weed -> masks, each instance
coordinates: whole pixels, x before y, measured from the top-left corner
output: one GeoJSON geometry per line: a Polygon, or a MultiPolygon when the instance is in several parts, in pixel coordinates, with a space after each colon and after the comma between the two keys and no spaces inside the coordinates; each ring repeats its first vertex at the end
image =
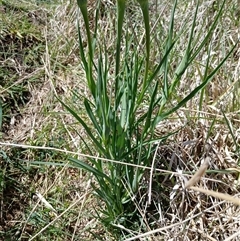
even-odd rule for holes
{"type": "MultiPolygon", "coordinates": [[[[181,60],[174,64],[175,68],[170,72],[175,50],[184,29],[180,30],[179,34],[174,34],[174,21],[177,1],[175,1],[170,18],[167,38],[162,47],[163,51],[161,60],[149,70],[150,52],[151,45],[155,45],[150,38],[149,2],[145,0],[137,1],[142,11],[145,27],[145,53],[139,52],[133,37],[127,33],[123,36],[123,28],[126,0],[120,0],[116,1],[117,9],[117,20],[116,55],[114,64],[108,61],[109,57],[105,41],[99,42],[99,31],[98,16],[101,15],[98,1],[95,13],[95,28],[92,36],[89,21],[86,0],[78,0],[78,5],[82,14],[87,37],[88,51],[83,45],[83,33],[78,23],[80,53],[91,97],[84,98],[83,104],[90,121],[85,121],[73,107],[61,101],[66,108],[84,128],[92,142],[99,156],[121,162],[134,165],[135,167],[108,162],[106,166],[101,160],[89,159],[91,165],[75,158],[69,159],[77,168],[82,168],[93,174],[97,181],[97,185],[92,184],[96,194],[105,204],[98,217],[110,231],[116,232],[116,227],[126,227],[133,230],[139,229],[146,231],[148,225],[143,214],[135,204],[140,202],[137,197],[140,190],[145,171],[137,166],[142,165],[148,167],[156,149],[155,143],[163,143],[172,133],[154,139],[154,133],[157,125],[192,100],[197,93],[202,92],[232,53],[236,45],[232,47],[214,68],[209,68],[211,57],[211,40],[215,30],[221,18],[225,1],[214,10],[216,13],[206,33],[201,36],[196,30],[199,3],[197,3],[189,32],[186,37],[187,43],[181,60]],[[197,60],[198,54],[206,54],[206,61],[201,63],[204,67],[201,82],[184,96],[177,97],[178,88],[185,75],[192,66],[193,62],[197,60]],[[110,76],[112,67],[115,67],[115,74],[111,83],[110,76]],[[125,50],[121,54],[121,48],[125,50]]],[[[73,92],[74,98],[83,98],[79,92],[73,92]]],[[[87,146],[88,151],[93,155],[95,150],[87,146]]]]}
{"type": "Polygon", "coordinates": [[[211,76],[238,41],[239,14],[237,0],[229,1],[223,6],[223,1],[199,1],[198,7],[194,1],[180,1],[176,4],[170,1],[121,1],[87,1],[85,7],[90,30],[89,34],[92,48],[92,58],[90,52],[83,17],[78,15],[77,1],[3,1],[0,7],[1,20],[0,55],[0,100],[2,104],[2,115],[0,107],[0,121],[2,125],[0,164],[0,239],[11,240],[15,237],[21,240],[133,240],[139,239],[154,240],[211,240],[224,240],[239,236],[239,208],[221,199],[215,192],[228,193],[236,199],[239,192],[239,53],[239,47],[235,49],[218,71],[211,76]],[[185,183],[197,170],[201,170],[201,164],[207,156],[211,163],[204,177],[192,188],[184,190],[185,183]],[[82,40],[82,61],[79,65],[79,46],[76,25],[77,15],[79,19],[78,27],[82,40]],[[55,96],[67,105],[75,114],[65,111],[55,96]],[[116,20],[122,16],[122,27],[116,20]],[[150,34],[147,40],[147,28],[148,24],[150,34]],[[195,95],[185,99],[192,91],[195,95]],[[198,49],[204,41],[204,47],[198,49]],[[88,129],[82,127],[82,121],[88,129]],[[210,30],[209,38],[205,39],[210,30]]]}

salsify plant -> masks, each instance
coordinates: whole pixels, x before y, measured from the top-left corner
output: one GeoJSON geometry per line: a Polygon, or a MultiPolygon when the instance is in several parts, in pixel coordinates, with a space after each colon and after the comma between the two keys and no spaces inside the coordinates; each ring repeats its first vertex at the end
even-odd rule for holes
{"type": "MultiPolygon", "coordinates": [[[[100,9],[100,0],[97,5],[95,15],[95,29],[91,34],[87,5],[87,0],[76,0],[82,14],[86,33],[88,48],[84,47],[82,35],[84,31],[78,26],[80,55],[86,76],[90,97],[85,97],[83,101],[88,120],[83,119],[75,108],[70,105],[61,101],[65,107],[83,127],[92,143],[94,148],[90,148],[86,145],[91,154],[97,154],[101,157],[121,162],[121,164],[114,162],[104,162],[100,159],[90,159],[88,163],[73,157],[69,159],[76,167],[81,168],[93,174],[98,183],[92,185],[96,194],[103,203],[99,217],[108,228],[113,230],[120,225],[129,228],[142,224],[143,219],[134,200],[140,188],[144,172],[140,166],[149,166],[156,140],[165,140],[171,134],[155,139],[154,134],[156,126],[184,105],[207,85],[232,52],[233,48],[210,73],[208,67],[210,59],[210,51],[209,42],[223,11],[224,1],[204,37],[199,41],[195,39],[194,34],[199,3],[197,3],[192,24],[188,37],[188,43],[181,61],[176,63],[174,77],[169,80],[169,65],[171,65],[171,56],[180,36],[174,36],[174,17],[178,0],[175,1],[169,23],[168,37],[165,42],[164,52],[158,64],[150,67],[150,56],[151,38],[149,4],[148,0],[137,0],[142,12],[145,30],[145,50],[144,54],[131,44],[132,38],[127,31],[123,34],[123,28],[126,6],[126,0],[116,0],[117,12],[115,60],[114,82],[112,85],[112,77],[109,72],[112,68],[106,47],[103,42],[98,40],[98,21],[100,9]],[[200,84],[183,98],[174,102],[174,106],[169,104],[173,99],[184,74],[202,50],[206,52],[208,56],[205,66],[205,73],[200,84]],[[124,39],[124,48],[122,48],[124,39]]],[[[73,92],[76,98],[82,98],[81,93],[73,92]]]]}

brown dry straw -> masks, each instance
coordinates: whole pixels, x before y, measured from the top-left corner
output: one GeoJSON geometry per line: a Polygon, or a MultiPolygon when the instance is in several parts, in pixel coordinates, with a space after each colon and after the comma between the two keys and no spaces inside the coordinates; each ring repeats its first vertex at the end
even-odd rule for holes
{"type": "Polygon", "coordinates": [[[211,158],[207,157],[204,162],[199,169],[186,184],[185,187],[187,189],[192,189],[192,190],[204,193],[226,201],[232,202],[232,203],[240,206],[240,199],[227,194],[216,192],[211,190],[207,190],[202,188],[196,187],[194,186],[200,179],[205,173],[208,167],[210,160],[210,159],[211,158]]]}
{"type": "Polygon", "coordinates": [[[186,184],[185,187],[186,189],[189,188],[199,181],[200,179],[205,173],[208,167],[210,160],[210,159],[211,158],[207,157],[204,162],[199,169],[186,184]]]}
{"type": "Polygon", "coordinates": [[[211,190],[207,190],[202,188],[196,187],[190,187],[190,189],[204,193],[208,195],[210,195],[223,200],[227,201],[232,202],[232,203],[240,206],[240,199],[227,194],[216,192],[211,190]]]}

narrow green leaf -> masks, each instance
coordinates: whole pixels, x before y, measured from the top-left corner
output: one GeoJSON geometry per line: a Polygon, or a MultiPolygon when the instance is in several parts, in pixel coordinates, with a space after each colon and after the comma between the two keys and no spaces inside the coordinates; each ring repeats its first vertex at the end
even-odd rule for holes
{"type": "Polygon", "coordinates": [[[220,8],[216,17],[215,17],[214,21],[209,30],[207,34],[197,49],[194,50],[194,53],[193,50],[191,50],[193,53],[191,57],[189,60],[189,63],[191,63],[199,53],[202,48],[203,50],[203,48],[205,45],[209,40],[210,39],[213,32],[215,30],[218,23],[220,17],[223,11],[223,8],[225,4],[226,0],[223,0],[222,4],[220,8]]]}
{"type": "MultiPolygon", "coordinates": [[[[207,77],[209,69],[210,58],[211,48],[211,44],[208,48],[208,52],[207,55],[208,53],[207,61],[205,67],[204,76],[201,78],[201,74],[199,73],[201,79],[203,79],[204,81],[207,77]]],[[[203,101],[205,90],[205,89],[204,87],[201,91],[199,101],[199,114],[198,114],[199,116],[202,110],[203,101]]],[[[197,71],[200,72],[200,71],[201,70],[197,71]]]]}
{"type": "Polygon", "coordinates": [[[102,172],[93,167],[86,163],[80,160],[70,157],[69,160],[72,162],[74,166],[85,170],[93,174],[94,174],[94,176],[103,178],[110,182],[111,182],[111,179],[106,175],[102,172]]]}
{"type": "Polygon", "coordinates": [[[170,110],[162,114],[156,118],[155,122],[155,126],[161,121],[184,105],[191,99],[202,89],[209,83],[217,72],[222,66],[228,58],[232,53],[236,46],[237,46],[238,42],[237,42],[226,56],[212,72],[206,78],[202,83],[198,86],[188,95],[174,107],[170,110]]]}
{"type": "Polygon", "coordinates": [[[102,134],[102,130],[98,123],[92,110],[89,104],[88,98],[87,100],[85,97],[84,102],[84,104],[86,111],[94,126],[94,127],[98,133],[98,134],[100,138],[102,134]]]}
{"type": "Polygon", "coordinates": [[[185,71],[188,66],[191,62],[189,62],[189,60],[191,56],[191,51],[192,53],[191,47],[193,40],[193,36],[196,24],[197,12],[198,14],[199,1],[197,1],[196,8],[195,10],[193,22],[191,28],[190,35],[188,40],[188,44],[181,62],[178,66],[175,72],[175,76],[176,76],[174,81],[171,86],[170,91],[170,93],[172,93],[181,76],[185,71]]]}
{"type": "Polygon", "coordinates": [[[82,125],[93,142],[102,154],[109,158],[110,158],[108,154],[106,152],[102,146],[93,135],[92,132],[87,125],[78,114],[67,105],[59,99],[58,99],[63,106],[73,115],[78,122],[82,125]]]}
{"type": "Polygon", "coordinates": [[[78,33],[79,44],[79,48],[81,59],[82,60],[85,72],[87,74],[89,70],[88,69],[88,64],[85,57],[84,49],[82,39],[80,30],[79,21],[77,21],[78,33]]]}
{"type": "MultiPolygon", "coordinates": [[[[172,46],[173,42],[173,36],[174,20],[175,12],[177,4],[177,0],[175,0],[175,2],[172,11],[170,19],[170,22],[168,34],[167,45],[166,43],[165,53],[167,53],[169,48],[172,46]]],[[[163,63],[164,73],[163,94],[163,98],[166,100],[163,102],[167,101],[169,93],[168,79],[168,75],[169,61],[168,55],[166,55],[166,58],[163,63]]]]}

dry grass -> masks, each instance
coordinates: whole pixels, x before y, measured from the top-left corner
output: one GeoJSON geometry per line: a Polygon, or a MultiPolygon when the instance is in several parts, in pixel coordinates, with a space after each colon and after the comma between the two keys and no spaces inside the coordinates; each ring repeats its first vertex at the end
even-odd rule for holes
{"type": "MultiPolygon", "coordinates": [[[[1,183],[0,237],[4,240],[12,240],[12,235],[24,240],[101,240],[114,240],[94,216],[99,204],[91,193],[89,182],[93,181],[89,175],[67,166],[67,153],[61,153],[54,148],[76,152],[79,158],[85,158],[79,154],[86,151],[80,137],[84,137],[88,141],[85,133],[65,111],[55,97],[68,100],[71,95],[71,90],[76,90],[87,96],[88,94],[82,70],[79,64],[78,42],[76,28],[77,8],[75,3],[65,1],[57,6],[43,5],[40,13],[34,3],[21,2],[28,9],[26,13],[44,22],[40,27],[40,42],[44,44],[44,50],[39,56],[40,64],[26,71],[24,63],[19,63],[14,57],[1,55],[1,65],[6,64],[11,71],[17,75],[11,86],[0,84],[0,96],[3,101],[11,101],[10,92],[16,86],[23,83],[31,98],[19,106],[18,112],[10,111],[4,125],[1,145],[2,151],[0,162],[2,168],[1,183]],[[54,149],[41,149],[6,145],[3,143],[38,146],[50,146],[54,149]],[[39,192],[56,211],[50,210],[42,201],[32,194],[39,192]],[[42,165],[43,162],[58,163],[62,165],[42,165]],[[24,171],[18,167],[24,165],[24,171]]],[[[139,230],[128,230],[128,227],[121,227],[124,232],[136,235],[135,239],[124,240],[239,240],[240,212],[239,206],[212,196],[191,189],[185,190],[185,183],[200,166],[205,157],[210,157],[210,164],[205,175],[196,186],[208,190],[216,191],[238,197],[239,190],[240,120],[239,116],[240,102],[240,45],[205,90],[203,104],[200,109],[199,95],[169,119],[159,124],[155,136],[160,136],[181,129],[166,145],[160,145],[152,160],[154,171],[149,166],[142,184],[143,188],[139,192],[141,202],[136,203],[149,227],[146,233],[139,230]],[[151,205],[146,208],[150,189],[151,205]],[[158,183],[164,188],[160,190],[158,183]]],[[[224,56],[239,37],[239,9],[234,9],[238,1],[234,1],[225,10],[224,17],[213,36],[211,69],[224,56]]],[[[151,1],[151,8],[153,16],[152,23],[153,28],[158,20],[163,28],[151,32],[159,42],[159,46],[152,46],[152,64],[161,59],[160,45],[167,35],[167,25],[172,4],[170,1],[151,1]]],[[[114,35],[111,31],[114,25],[115,10],[112,1],[102,1],[102,7],[106,10],[100,22],[102,28],[100,34],[105,41],[109,52],[114,54],[114,35]]],[[[185,80],[179,87],[179,96],[183,96],[201,81],[202,62],[207,56],[201,55],[195,64],[196,72],[186,72],[185,80]]],[[[198,19],[198,27],[203,34],[214,14],[216,1],[206,1],[201,4],[198,19]]],[[[140,18],[135,7],[129,7],[127,14],[128,18],[126,23],[141,43],[143,28],[140,18]]],[[[194,1],[184,1],[178,7],[176,17],[176,32],[180,29],[185,19],[191,19],[194,8],[194,1]]],[[[173,58],[177,61],[182,54],[187,40],[182,38],[173,58]]],[[[0,39],[3,46],[7,36],[15,35],[7,28],[7,35],[0,39]]],[[[7,15],[8,7],[1,7],[0,11],[7,15]]],[[[79,111],[84,117],[84,112],[80,103],[75,103],[79,105],[79,111]]],[[[89,10],[93,13],[94,1],[89,5],[89,10]]],[[[190,22],[185,26],[186,32],[189,28],[190,22]]]]}

